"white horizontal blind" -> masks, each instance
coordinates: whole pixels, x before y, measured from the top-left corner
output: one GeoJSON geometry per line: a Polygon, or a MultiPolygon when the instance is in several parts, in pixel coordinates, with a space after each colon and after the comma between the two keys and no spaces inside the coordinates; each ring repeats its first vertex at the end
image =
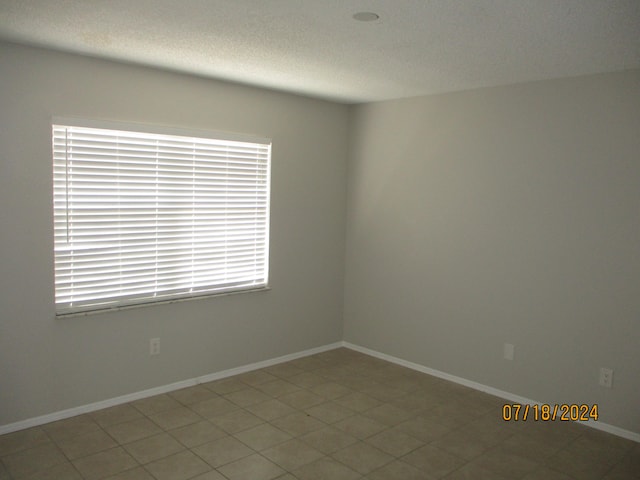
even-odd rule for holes
{"type": "Polygon", "coordinates": [[[55,268],[56,309],[58,314],[78,312],[206,294],[259,288],[268,285],[268,265],[270,143],[232,141],[53,124],[55,268]]]}

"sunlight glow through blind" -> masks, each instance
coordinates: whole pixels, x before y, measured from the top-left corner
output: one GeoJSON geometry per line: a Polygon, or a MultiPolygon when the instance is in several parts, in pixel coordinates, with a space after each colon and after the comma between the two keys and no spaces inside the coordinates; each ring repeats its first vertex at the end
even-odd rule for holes
{"type": "Polygon", "coordinates": [[[270,142],[260,143],[59,125],[53,125],[55,270],[56,309],[58,314],[71,313],[214,293],[254,289],[267,286],[268,277],[270,142]]]}

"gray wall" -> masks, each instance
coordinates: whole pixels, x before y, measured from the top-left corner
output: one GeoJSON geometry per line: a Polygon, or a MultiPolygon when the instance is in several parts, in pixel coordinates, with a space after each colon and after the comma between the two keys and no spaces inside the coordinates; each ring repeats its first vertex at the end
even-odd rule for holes
{"type": "Polygon", "coordinates": [[[335,342],[344,340],[532,399],[549,402],[600,403],[603,421],[640,433],[640,217],[640,75],[638,71],[497,88],[351,107],[199,78],[0,43],[0,421],[2,425],[335,342]],[[54,318],[50,122],[53,115],[148,123],[255,134],[273,138],[271,273],[271,292],[214,298],[68,319],[54,318]],[[613,390],[596,386],[599,366],[615,369],[613,390]],[[157,358],[148,356],[148,339],[160,336],[163,350],[157,358]],[[504,342],[517,345],[513,363],[501,359],[504,342]],[[346,283],[343,278],[346,222],[346,283]]]}
{"type": "Polygon", "coordinates": [[[0,349],[0,425],[159,386],[335,342],[342,338],[342,322],[346,165],[348,108],[342,105],[160,71],[0,43],[0,349]],[[236,295],[61,320],[54,318],[52,200],[51,117],[55,115],[137,122],[254,134],[273,138],[271,245],[271,292],[236,295]],[[150,337],[161,337],[162,351],[156,358],[148,356],[148,342],[150,337]]]}
{"type": "Polygon", "coordinates": [[[348,170],[347,253],[345,285],[345,340],[375,350],[537,401],[600,404],[601,421],[640,433],[640,70],[622,73],[543,82],[364,105],[353,109],[350,127],[351,150],[348,170]],[[613,390],[596,385],[601,365],[615,369],[613,390]],[[504,342],[516,345],[514,362],[502,359],[504,342]]]}

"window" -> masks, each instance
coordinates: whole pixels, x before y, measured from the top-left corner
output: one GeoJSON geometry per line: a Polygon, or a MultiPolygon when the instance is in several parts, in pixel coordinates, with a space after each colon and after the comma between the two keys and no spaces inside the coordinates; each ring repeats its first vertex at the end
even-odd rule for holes
{"type": "Polygon", "coordinates": [[[213,294],[266,288],[268,280],[270,142],[264,139],[227,139],[187,136],[175,131],[159,133],[139,127],[132,128],[115,125],[100,129],[90,122],[55,119],[53,127],[55,281],[56,310],[58,315],[213,294]]]}

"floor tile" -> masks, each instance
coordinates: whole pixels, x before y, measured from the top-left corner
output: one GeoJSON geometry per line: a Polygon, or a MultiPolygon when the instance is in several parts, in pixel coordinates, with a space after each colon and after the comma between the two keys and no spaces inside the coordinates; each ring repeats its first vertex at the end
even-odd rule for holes
{"type": "Polygon", "coordinates": [[[227,434],[219,428],[208,421],[204,420],[199,422],[182,427],[169,431],[171,435],[188,448],[196,447],[205,443],[225,437],[227,434]]]}
{"type": "Polygon", "coordinates": [[[192,479],[189,480],[228,480],[227,478],[222,475],[222,474],[215,470],[210,471],[202,474],[192,478],[192,479]]]}
{"type": "Polygon", "coordinates": [[[156,480],[186,480],[203,473],[210,471],[211,467],[201,459],[193,453],[189,451],[184,451],[146,465],[145,469],[149,471],[156,480]]]}
{"type": "Polygon", "coordinates": [[[272,447],[291,439],[291,435],[281,430],[270,424],[265,423],[233,435],[239,440],[254,450],[259,451],[272,447]]]}
{"type": "Polygon", "coordinates": [[[90,413],[89,416],[98,424],[103,428],[109,426],[142,418],[144,416],[140,411],[129,404],[123,404],[90,413]]]}
{"type": "Polygon", "coordinates": [[[616,473],[621,475],[625,473],[628,474],[634,474],[640,478],[640,443],[638,443],[632,450],[628,452],[626,456],[622,458],[620,462],[613,469],[616,473]]]}
{"type": "Polygon", "coordinates": [[[333,424],[343,419],[354,415],[353,411],[335,402],[328,402],[313,406],[304,410],[308,414],[327,424],[333,424]]]}
{"type": "Polygon", "coordinates": [[[281,378],[285,378],[285,379],[304,372],[305,370],[289,362],[286,362],[262,369],[266,372],[281,378]]]}
{"type": "Polygon", "coordinates": [[[357,375],[351,376],[347,378],[340,378],[336,381],[345,385],[348,385],[351,389],[360,393],[363,390],[375,387],[380,383],[367,376],[368,372],[362,370],[361,375],[357,375]]]}
{"type": "Polygon", "coordinates": [[[573,478],[567,475],[550,469],[546,467],[541,467],[536,470],[525,475],[522,479],[525,480],[574,480],[573,478]]]}
{"type": "Polygon", "coordinates": [[[512,477],[500,475],[492,471],[483,468],[477,465],[467,464],[442,477],[435,477],[438,478],[444,478],[444,480],[514,480],[512,477]]]}
{"type": "Polygon", "coordinates": [[[605,475],[601,480],[636,480],[640,477],[634,473],[620,471],[615,467],[605,475]]]}
{"type": "Polygon", "coordinates": [[[220,467],[219,471],[230,480],[271,480],[285,473],[283,469],[259,454],[254,454],[244,458],[220,467]]]}
{"type": "Polygon", "coordinates": [[[234,378],[250,386],[254,386],[274,380],[278,378],[264,370],[257,370],[238,375],[234,378]]]}
{"type": "Polygon", "coordinates": [[[229,436],[199,446],[192,449],[192,451],[214,468],[216,468],[254,453],[256,452],[235,438],[229,436]]]}
{"type": "Polygon", "coordinates": [[[441,403],[443,399],[423,392],[414,392],[409,394],[392,399],[389,403],[406,411],[418,414],[441,403]]]}
{"type": "Polygon", "coordinates": [[[411,371],[403,377],[406,378],[410,378],[418,387],[417,392],[423,391],[421,392],[439,393],[439,387],[440,385],[448,383],[446,380],[433,376],[421,373],[417,371],[411,371]]]}
{"type": "Polygon", "coordinates": [[[565,447],[568,452],[578,454],[588,454],[593,459],[597,459],[602,463],[611,465],[619,461],[630,451],[634,444],[632,441],[604,432],[595,430],[586,432],[569,444],[565,447]]]}
{"type": "Polygon", "coordinates": [[[306,372],[288,378],[288,381],[294,384],[304,388],[309,388],[326,383],[327,383],[327,379],[321,376],[311,372],[306,372]]]}
{"type": "Polygon", "coordinates": [[[395,457],[401,457],[424,445],[424,443],[416,439],[397,429],[389,429],[366,439],[365,442],[395,457]]]}
{"type": "Polygon", "coordinates": [[[476,422],[472,422],[464,426],[464,431],[469,435],[475,438],[480,442],[489,447],[495,446],[505,441],[517,433],[515,431],[507,426],[500,426],[483,425],[476,422]]]}
{"type": "Polygon", "coordinates": [[[146,471],[143,467],[138,467],[120,473],[109,477],[104,480],[155,480],[151,474],[146,471]]]}
{"type": "Polygon", "coordinates": [[[478,391],[471,391],[465,398],[475,404],[480,404],[488,406],[491,409],[495,411],[496,407],[497,408],[501,409],[504,404],[506,403],[505,399],[484,392],[478,391]]]}
{"type": "Polygon", "coordinates": [[[493,447],[493,441],[489,444],[475,434],[471,434],[462,429],[454,430],[439,438],[431,442],[430,445],[469,461],[479,456],[493,447]]]}
{"type": "Polygon", "coordinates": [[[82,477],[76,468],[69,462],[65,462],[54,466],[39,470],[37,472],[25,477],[20,477],[24,480],[82,480],[82,477]]]}
{"type": "Polygon", "coordinates": [[[50,423],[43,426],[42,428],[54,441],[58,441],[99,430],[100,426],[88,415],[80,415],[74,417],[50,423]]]}
{"type": "Polygon", "coordinates": [[[578,423],[570,422],[551,422],[531,421],[525,422],[517,422],[517,431],[539,438],[543,438],[547,441],[559,446],[566,446],[584,434],[591,429],[578,423]]]}
{"type": "Polygon", "coordinates": [[[202,420],[203,418],[190,409],[182,406],[180,407],[166,410],[149,415],[149,418],[156,424],[164,430],[169,430],[198,422],[202,420]]]}
{"type": "Polygon", "coordinates": [[[350,394],[343,396],[335,400],[338,403],[356,412],[364,412],[380,405],[382,402],[360,392],[355,392],[350,394]]]}
{"type": "Polygon", "coordinates": [[[298,391],[302,388],[281,378],[275,380],[260,384],[255,387],[256,389],[269,396],[275,398],[298,391]]]}
{"type": "Polygon", "coordinates": [[[327,399],[333,400],[347,395],[354,392],[349,388],[341,384],[333,382],[327,382],[310,388],[309,390],[313,393],[327,399]]]}
{"type": "Polygon", "coordinates": [[[81,474],[85,480],[98,480],[137,467],[138,463],[121,447],[119,447],[78,459],[72,462],[73,464],[81,474]]]}
{"type": "Polygon", "coordinates": [[[358,441],[356,438],[332,426],[330,426],[314,431],[300,437],[301,440],[319,451],[327,455],[335,452],[358,441]]]}
{"type": "Polygon", "coordinates": [[[109,435],[101,429],[96,431],[73,437],[57,442],[58,446],[70,460],[76,459],[82,457],[95,453],[113,448],[118,446],[117,442],[109,435]]]}
{"type": "Polygon", "coordinates": [[[467,461],[432,446],[427,445],[408,454],[399,460],[410,464],[424,472],[436,478],[440,478],[449,473],[463,466],[467,461]]]}
{"type": "Polygon", "coordinates": [[[38,446],[44,443],[49,443],[53,442],[41,427],[35,427],[6,434],[0,436],[0,457],[38,446]]]}
{"type": "Polygon", "coordinates": [[[169,396],[173,398],[182,404],[187,406],[202,401],[210,399],[217,395],[217,394],[201,385],[194,386],[182,389],[169,393],[169,396]]]}
{"type": "Polygon", "coordinates": [[[589,453],[579,453],[573,452],[563,449],[543,462],[545,465],[553,470],[563,473],[581,480],[598,480],[606,474],[612,469],[613,464],[607,462],[603,463],[601,459],[592,457],[589,453]]]}
{"type": "Polygon", "coordinates": [[[138,400],[131,402],[131,405],[137,409],[143,414],[148,415],[166,410],[177,408],[182,406],[182,404],[167,394],[162,394],[138,400]]]}
{"type": "Polygon", "coordinates": [[[436,382],[433,389],[442,395],[446,395],[452,399],[472,393],[473,389],[464,385],[446,381],[436,382]]]}
{"type": "Polygon", "coordinates": [[[334,363],[335,364],[328,364],[325,366],[317,369],[313,372],[328,380],[346,383],[353,379],[354,380],[362,379],[361,374],[357,374],[353,368],[347,365],[334,363]]]}
{"type": "Polygon", "coordinates": [[[7,469],[0,458],[0,480],[10,480],[10,478],[9,473],[7,469]]]}
{"type": "Polygon", "coordinates": [[[142,465],[179,452],[186,448],[170,435],[166,433],[162,433],[157,435],[145,438],[125,445],[124,449],[142,465]]]}
{"type": "Polygon", "coordinates": [[[412,417],[412,414],[393,405],[386,403],[368,410],[362,414],[363,415],[385,425],[390,426],[395,426],[407,420],[412,417]]]}
{"type": "Polygon", "coordinates": [[[306,465],[292,472],[297,479],[302,480],[354,480],[362,477],[359,473],[351,469],[339,462],[330,458],[325,457],[315,462],[306,465]]]}
{"type": "Polygon", "coordinates": [[[238,410],[219,416],[211,418],[210,422],[230,434],[236,433],[257,426],[266,422],[262,419],[243,409],[242,410],[238,410]]]}
{"type": "Polygon", "coordinates": [[[288,471],[292,471],[316,460],[324,456],[324,454],[302,441],[297,439],[293,439],[261,452],[262,455],[281,467],[288,471]]]}
{"type": "Polygon", "coordinates": [[[190,406],[191,409],[200,415],[206,418],[212,418],[239,409],[237,405],[222,397],[218,396],[218,397],[213,398],[196,403],[190,406]]]}
{"type": "Polygon", "coordinates": [[[533,460],[506,452],[498,449],[493,449],[470,462],[471,465],[476,465],[502,476],[513,478],[519,478],[538,469],[541,465],[533,460]]]}
{"type": "Polygon", "coordinates": [[[359,415],[354,415],[338,422],[334,424],[335,427],[359,439],[365,439],[387,429],[388,427],[370,418],[359,415]]]}
{"type": "Polygon", "coordinates": [[[363,442],[358,442],[341,449],[330,456],[336,460],[346,465],[352,469],[362,474],[366,474],[381,467],[386,464],[391,462],[395,458],[374,447],[363,442]]]}
{"type": "Polygon", "coordinates": [[[421,416],[428,420],[430,420],[444,425],[451,428],[459,428],[470,423],[478,417],[465,410],[450,406],[445,401],[444,403],[440,403],[422,411],[421,416]]]}
{"type": "Polygon", "coordinates": [[[450,427],[432,420],[419,416],[418,416],[397,425],[397,429],[426,443],[442,438],[452,431],[452,427],[450,427]]]}
{"type": "Polygon", "coordinates": [[[394,461],[366,475],[366,480],[434,480],[434,477],[430,476],[416,468],[410,465],[400,461],[394,461]]]}
{"type": "Polygon", "coordinates": [[[256,388],[249,387],[244,389],[224,395],[224,398],[241,407],[247,407],[247,406],[263,402],[272,398],[256,388]]]}
{"type": "Polygon", "coordinates": [[[315,355],[301,358],[288,362],[289,364],[297,367],[307,371],[311,371],[322,367],[326,365],[326,362],[323,361],[315,355]]]}
{"type": "Polygon", "coordinates": [[[231,377],[222,379],[202,384],[203,387],[219,395],[223,395],[247,388],[247,384],[243,383],[236,377],[231,377]]]}
{"type": "Polygon", "coordinates": [[[387,385],[379,384],[374,386],[362,389],[361,392],[383,402],[389,402],[405,395],[407,391],[387,385]]]}
{"type": "Polygon", "coordinates": [[[63,463],[67,463],[67,459],[60,449],[52,443],[45,443],[25,450],[21,450],[6,456],[2,457],[2,461],[10,475],[15,478],[24,477],[63,463]]]}
{"type": "Polygon", "coordinates": [[[406,394],[412,393],[421,390],[421,385],[414,377],[404,374],[401,376],[393,376],[385,381],[384,383],[389,386],[402,391],[406,394]]]}
{"type": "Polygon", "coordinates": [[[295,437],[301,436],[318,429],[323,428],[327,425],[305,413],[295,413],[272,420],[271,423],[280,429],[295,437]]]}
{"type": "MultiPolygon", "coordinates": [[[[517,433],[519,429],[518,426],[519,422],[506,422],[502,419],[502,415],[498,409],[488,414],[477,416],[465,424],[464,423],[465,429],[471,432],[491,432],[492,435],[504,438],[517,433]]],[[[455,416],[459,416],[462,421],[469,410],[465,408],[461,409],[461,413],[456,412],[456,408],[452,407],[448,413],[455,416]]]]}
{"type": "Polygon", "coordinates": [[[515,426],[516,422],[506,422],[503,420],[501,415],[502,405],[498,406],[492,405],[486,402],[476,400],[468,394],[461,397],[456,397],[452,403],[451,401],[451,407],[455,406],[457,409],[456,413],[459,415],[462,414],[478,418],[485,416],[495,422],[512,426],[515,426]]]}
{"type": "Polygon", "coordinates": [[[523,433],[518,433],[503,441],[498,447],[507,452],[524,457],[529,458],[535,461],[542,461],[557,453],[561,449],[551,442],[544,441],[544,438],[530,436],[523,433]]]}
{"type": "Polygon", "coordinates": [[[121,444],[125,444],[144,438],[163,432],[161,428],[147,418],[141,418],[128,422],[115,424],[105,428],[108,434],[112,436],[115,440],[121,444]]]}
{"type": "Polygon", "coordinates": [[[246,410],[263,419],[268,421],[291,414],[296,412],[296,409],[276,399],[267,401],[246,407],[246,410]]]}
{"type": "Polygon", "coordinates": [[[324,398],[305,389],[303,389],[280,396],[278,400],[296,409],[305,409],[324,402],[324,398]]]}

